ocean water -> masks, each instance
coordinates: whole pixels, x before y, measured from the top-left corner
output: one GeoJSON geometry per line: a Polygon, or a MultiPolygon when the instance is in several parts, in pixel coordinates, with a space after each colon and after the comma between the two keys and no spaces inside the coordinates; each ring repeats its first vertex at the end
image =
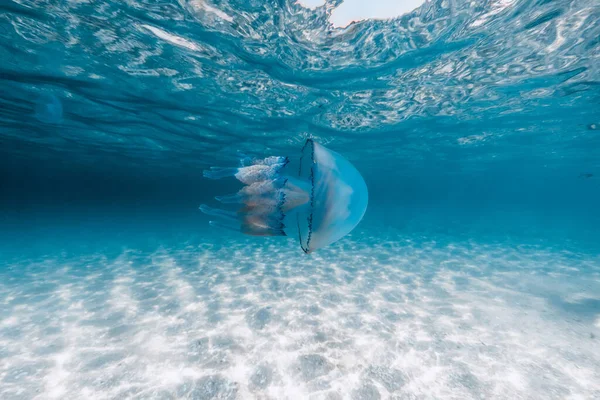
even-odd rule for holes
{"type": "Polygon", "coordinates": [[[349,1],[239,0],[1,0],[0,9],[0,399],[37,399],[600,399],[600,3],[596,0],[433,0],[387,20],[384,1],[373,0],[365,19],[357,18],[349,1]],[[361,224],[343,240],[306,256],[295,238],[257,238],[210,227],[198,206],[239,187],[234,180],[208,181],[201,172],[212,166],[235,166],[240,154],[296,157],[308,137],[347,157],[363,175],[369,189],[369,207],[361,224]]]}

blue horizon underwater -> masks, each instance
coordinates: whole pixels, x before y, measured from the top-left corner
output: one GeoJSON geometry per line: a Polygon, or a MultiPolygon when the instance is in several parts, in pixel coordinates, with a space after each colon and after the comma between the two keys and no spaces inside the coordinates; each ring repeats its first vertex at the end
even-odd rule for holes
{"type": "Polygon", "coordinates": [[[431,0],[408,12],[394,1],[312,0],[141,0],[95,2],[82,0],[7,0],[0,3],[0,400],[95,399],[462,399],[597,399],[600,393],[600,6],[596,0],[431,0]]]}

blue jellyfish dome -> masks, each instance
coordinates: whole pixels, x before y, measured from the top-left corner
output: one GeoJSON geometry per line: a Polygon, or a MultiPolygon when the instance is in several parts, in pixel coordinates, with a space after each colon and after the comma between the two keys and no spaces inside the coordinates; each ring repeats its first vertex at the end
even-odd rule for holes
{"type": "Polygon", "coordinates": [[[217,200],[226,204],[237,203],[243,205],[236,210],[218,209],[203,205],[199,208],[206,214],[219,217],[220,221],[211,221],[211,225],[220,226],[240,231],[246,234],[262,236],[297,236],[302,250],[308,253],[333,243],[345,236],[356,227],[364,215],[368,202],[368,191],[365,181],[353,165],[340,155],[309,139],[303,147],[298,162],[291,162],[289,157],[270,157],[263,159],[243,158],[237,168],[213,168],[204,172],[204,176],[211,179],[233,176],[245,185],[237,193],[225,196],[216,196],[217,200]]]}
{"type": "Polygon", "coordinates": [[[300,179],[308,179],[311,184],[311,195],[309,208],[305,211],[304,215],[298,215],[300,244],[303,250],[307,253],[335,242],[349,233],[358,225],[365,213],[368,202],[368,191],[365,181],[353,165],[340,155],[309,139],[306,143],[302,151],[299,174],[300,179]]]}

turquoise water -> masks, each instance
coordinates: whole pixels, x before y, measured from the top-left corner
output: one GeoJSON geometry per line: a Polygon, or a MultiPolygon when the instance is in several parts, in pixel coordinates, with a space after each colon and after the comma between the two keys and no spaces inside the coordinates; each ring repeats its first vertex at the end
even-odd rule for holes
{"type": "Polygon", "coordinates": [[[287,0],[2,1],[0,8],[0,399],[600,399],[600,6],[597,1],[455,0],[431,1],[396,19],[359,21],[346,27],[332,26],[329,17],[341,0],[311,9],[287,0]],[[370,203],[362,223],[346,238],[306,256],[294,238],[256,238],[212,228],[197,206],[240,187],[234,180],[209,181],[201,173],[210,166],[235,165],[241,154],[296,156],[308,137],[349,159],[366,179],[370,203]]]}

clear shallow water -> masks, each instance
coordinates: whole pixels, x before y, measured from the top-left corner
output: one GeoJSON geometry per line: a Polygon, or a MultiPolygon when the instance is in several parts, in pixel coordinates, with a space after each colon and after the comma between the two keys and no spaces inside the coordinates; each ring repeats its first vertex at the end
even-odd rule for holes
{"type": "Polygon", "coordinates": [[[193,1],[102,2],[68,1],[7,1],[0,3],[0,399],[242,398],[583,399],[600,397],[600,228],[600,9],[596,1],[434,1],[392,21],[367,21],[336,29],[327,20],[336,2],[312,10],[287,1],[193,1]],[[370,206],[360,227],[342,242],[306,257],[294,240],[255,239],[210,229],[197,207],[217,194],[235,191],[236,183],[203,181],[201,169],[234,163],[239,152],[260,155],[295,155],[308,135],[349,158],[363,174],[369,187],[370,206]]]}

